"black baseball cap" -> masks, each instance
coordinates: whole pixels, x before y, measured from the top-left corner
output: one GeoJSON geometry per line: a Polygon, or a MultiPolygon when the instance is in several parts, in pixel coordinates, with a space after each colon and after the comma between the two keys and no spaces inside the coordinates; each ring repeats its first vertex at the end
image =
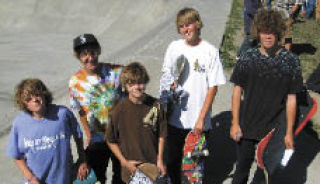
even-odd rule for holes
{"type": "Polygon", "coordinates": [[[97,46],[99,49],[100,47],[100,45],[98,41],[94,35],[89,33],[84,34],[80,35],[75,38],[74,37],[73,43],[73,47],[74,51],[79,51],[79,50],[81,47],[90,45],[97,46]]]}

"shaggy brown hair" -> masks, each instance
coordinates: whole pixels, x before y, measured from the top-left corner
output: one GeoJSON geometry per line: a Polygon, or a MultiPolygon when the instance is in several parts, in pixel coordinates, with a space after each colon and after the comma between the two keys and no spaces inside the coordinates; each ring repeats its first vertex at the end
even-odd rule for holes
{"type": "Polygon", "coordinates": [[[126,84],[147,84],[149,81],[149,76],[144,66],[142,65],[138,62],[133,62],[123,68],[120,75],[121,84],[123,89],[126,89],[126,84]]]}
{"type": "Polygon", "coordinates": [[[195,23],[200,35],[200,30],[203,26],[203,23],[200,16],[198,11],[192,8],[185,8],[181,10],[177,13],[176,22],[177,30],[180,35],[179,27],[185,24],[195,23]]]}
{"type": "Polygon", "coordinates": [[[259,40],[260,39],[259,37],[260,33],[269,33],[274,34],[278,37],[278,41],[279,41],[283,38],[285,31],[286,27],[285,24],[285,20],[280,12],[274,9],[269,9],[263,8],[259,10],[252,23],[251,30],[251,35],[259,40]]]}
{"type": "Polygon", "coordinates": [[[25,104],[26,101],[33,96],[42,96],[46,105],[47,106],[52,103],[53,98],[51,93],[41,80],[33,78],[29,78],[21,81],[15,88],[15,97],[14,95],[15,106],[21,110],[26,112],[31,113],[27,108],[25,104]]]}

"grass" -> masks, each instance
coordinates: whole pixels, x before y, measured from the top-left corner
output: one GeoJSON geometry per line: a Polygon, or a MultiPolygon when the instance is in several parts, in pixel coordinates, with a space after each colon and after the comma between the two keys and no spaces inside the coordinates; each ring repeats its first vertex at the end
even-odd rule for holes
{"type": "MultiPolygon", "coordinates": [[[[292,51],[298,55],[300,59],[302,70],[302,74],[305,80],[313,72],[320,62],[320,42],[320,37],[318,36],[320,31],[320,20],[311,19],[307,19],[299,17],[297,22],[293,26],[293,42],[292,51]]],[[[235,58],[244,37],[243,25],[244,25],[242,14],[243,8],[244,6],[243,1],[233,0],[230,14],[226,26],[224,35],[220,49],[220,53],[223,63],[224,69],[230,72],[233,68],[236,62],[235,58]]],[[[313,122],[317,122],[311,124],[312,128],[318,135],[320,138],[320,117],[319,110],[317,113],[316,118],[313,118],[313,122]]],[[[320,95],[316,94],[312,94],[317,97],[319,103],[320,95]]],[[[318,104],[319,108],[320,110],[320,104],[318,104]]]]}
{"type": "MultiPolygon", "coordinates": [[[[301,63],[304,78],[306,78],[311,74],[320,62],[320,49],[316,49],[320,47],[320,38],[318,35],[320,31],[320,19],[318,22],[314,19],[303,19],[300,17],[297,22],[293,26],[293,46],[292,51],[299,55],[301,63]]],[[[233,0],[231,11],[227,22],[223,40],[220,47],[221,55],[225,69],[230,71],[234,66],[236,61],[235,58],[236,54],[239,49],[242,42],[244,36],[243,29],[243,21],[242,14],[243,6],[243,1],[233,0]]]]}
{"type": "Polygon", "coordinates": [[[221,57],[223,61],[224,68],[228,70],[230,70],[234,65],[236,61],[235,58],[236,54],[240,47],[239,41],[235,42],[235,40],[239,40],[240,37],[241,41],[244,35],[243,34],[239,36],[239,32],[244,29],[243,28],[243,21],[242,17],[243,3],[242,1],[234,0],[232,4],[231,10],[228,21],[227,20],[225,31],[223,38],[222,43],[220,47],[221,57]]]}

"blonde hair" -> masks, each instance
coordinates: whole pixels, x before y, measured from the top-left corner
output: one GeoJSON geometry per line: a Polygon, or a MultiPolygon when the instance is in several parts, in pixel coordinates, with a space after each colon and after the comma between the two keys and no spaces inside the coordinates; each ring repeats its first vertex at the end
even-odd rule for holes
{"type": "Polygon", "coordinates": [[[195,23],[200,35],[200,29],[204,26],[198,11],[192,8],[187,8],[189,7],[182,9],[177,13],[176,22],[177,30],[180,35],[179,28],[179,27],[185,24],[194,23],[195,23]]]}
{"type": "Polygon", "coordinates": [[[126,84],[135,84],[140,83],[147,84],[149,81],[149,76],[144,66],[142,65],[138,62],[133,62],[124,67],[123,68],[121,72],[120,77],[121,84],[123,89],[126,89],[126,84]]]}

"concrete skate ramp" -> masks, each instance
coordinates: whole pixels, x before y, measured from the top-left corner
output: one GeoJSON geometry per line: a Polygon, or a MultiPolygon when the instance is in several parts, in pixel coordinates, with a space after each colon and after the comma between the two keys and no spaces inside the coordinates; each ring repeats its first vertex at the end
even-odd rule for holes
{"type": "Polygon", "coordinates": [[[67,104],[67,87],[69,76],[79,68],[79,62],[73,57],[72,48],[72,39],[82,33],[95,33],[102,45],[102,55],[100,60],[125,64],[133,60],[139,61],[145,64],[151,76],[151,81],[149,85],[149,93],[157,95],[159,76],[164,54],[167,46],[174,39],[179,38],[174,24],[176,12],[183,7],[193,7],[199,10],[205,25],[201,35],[206,39],[218,47],[220,43],[232,0],[110,0],[70,0],[66,1],[60,0],[0,0],[1,4],[0,9],[0,61],[1,65],[0,72],[0,131],[2,135],[7,131],[17,111],[13,106],[13,88],[22,78],[33,77],[42,79],[52,91],[56,100],[54,103],[67,104]]]}

